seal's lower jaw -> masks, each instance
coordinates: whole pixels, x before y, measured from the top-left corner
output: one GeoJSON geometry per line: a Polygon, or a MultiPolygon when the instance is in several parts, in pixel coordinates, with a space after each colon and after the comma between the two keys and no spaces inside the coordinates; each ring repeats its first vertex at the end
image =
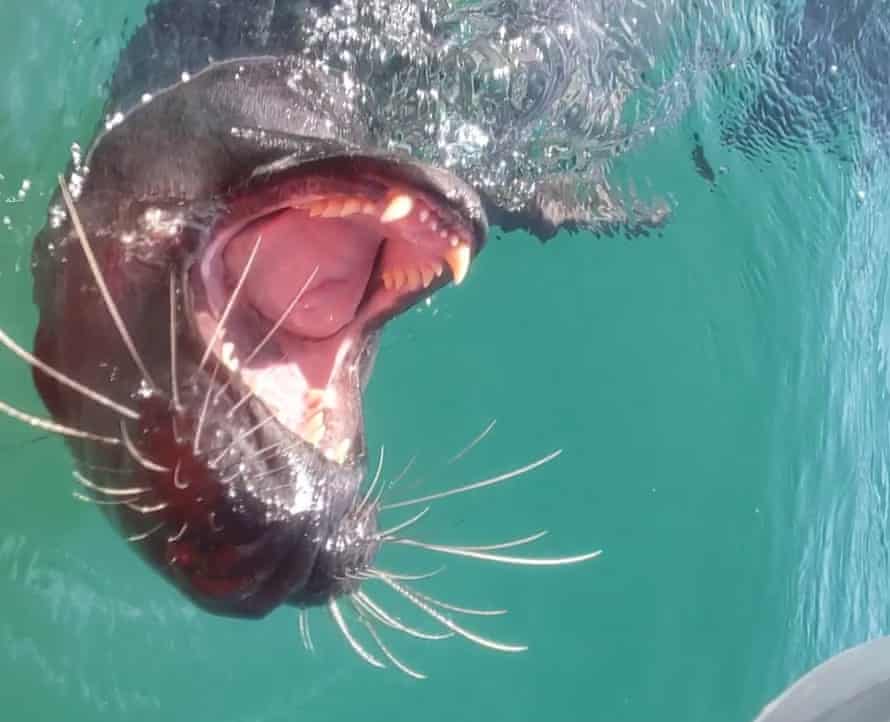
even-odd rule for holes
{"type": "Polygon", "coordinates": [[[192,314],[197,332],[219,361],[237,377],[248,395],[262,402],[279,423],[338,463],[346,463],[361,432],[360,393],[365,377],[360,356],[366,352],[366,338],[386,321],[428,295],[450,279],[460,284],[481,241],[473,221],[432,191],[378,172],[350,175],[320,167],[282,180],[273,179],[229,199],[225,213],[209,232],[190,275],[192,314]]]}

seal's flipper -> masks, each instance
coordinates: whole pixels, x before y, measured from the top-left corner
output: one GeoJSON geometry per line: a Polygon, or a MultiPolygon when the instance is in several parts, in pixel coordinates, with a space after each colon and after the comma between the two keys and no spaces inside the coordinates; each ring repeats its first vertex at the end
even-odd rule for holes
{"type": "Polygon", "coordinates": [[[754,722],[887,722],[890,718],[890,635],[849,649],[833,657],[805,675],[764,709],[754,722]]]}

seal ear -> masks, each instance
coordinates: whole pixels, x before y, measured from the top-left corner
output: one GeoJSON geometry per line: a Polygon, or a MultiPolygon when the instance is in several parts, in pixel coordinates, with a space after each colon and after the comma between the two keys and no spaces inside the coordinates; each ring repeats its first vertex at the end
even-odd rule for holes
{"type": "Polygon", "coordinates": [[[634,237],[647,234],[663,225],[670,215],[670,208],[665,200],[646,203],[638,199],[633,191],[621,197],[613,191],[603,174],[594,177],[580,178],[576,175],[566,173],[546,176],[536,182],[533,192],[524,205],[517,210],[506,208],[482,191],[482,195],[490,223],[506,230],[525,230],[545,242],[562,230],[591,232],[598,235],[625,235],[634,237]]]}

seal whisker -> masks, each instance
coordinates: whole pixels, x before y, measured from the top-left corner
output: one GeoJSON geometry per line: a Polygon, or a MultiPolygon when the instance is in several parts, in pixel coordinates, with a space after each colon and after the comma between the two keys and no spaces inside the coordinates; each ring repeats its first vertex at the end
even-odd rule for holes
{"type": "Polygon", "coordinates": [[[391,503],[380,507],[381,511],[394,509],[441,499],[491,486],[519,476],[543,465],[553,460],[561,454],[563,450],[557,450],[544,457],[512,471],[450,490],[431,494],[423,497],[391,503]]]}
{"type": "MultiPolygon", "coordinates": [[[[601,550],[568,557],[542,558],[535,558],[517,557],[493,554],[471,548],[431,544],[409,539],[398,539],[390,542],[393,543],[416,547],[447,554],[519,566],[559,566],[580,563],[595,558],[601,554],[601,550]]],[[[508,542],[508,545],[514,546],[517,544],[508,542]]]]}
{"type": "Polygon", "coordinates": [[[163,521],[158,524],[147,531],[147,532],[127,537],[127,541],[132,542],[138,542],[143,541],[147,539],[163,528],[167,523],[163,521]]]}
{"type": "Polygon", "coordinates": [[[445,570],[444,565],[433,571],[421,574],[413,575],[394,573],[387,570],[375,567],[368,570],[364,577],[365,579],[374,578],[375,574],[380,573],[384,574],[394,579],[404,581],[423,581],[432,578],[436,576],[445,570]]]}
{"type": "Polygon", "coordinates": [[[200,440],[204,424],[209,407],[212,389],[219,371],[220,365],[218,358],[212,370],[207,392],[205,396],[196,426],[193,444],[193,454],[199,455],[200,440]]]}
{"type": "Polygon", "coordinates": [[[489,617],[502,616],[508,614],[508,610],[504,609],[496,609],[490,610],[473,608],[460,606],[445,602],[433,597],[428,594],[420,593],[415,590],[415,594],[428,603],[449,611],[470,616],[476,616],[489,617]]]}
{"type": "Polygon", "coordinates": [[[522,652],[527,650],[527,646],[506,644],[486,638],[466,629],[438,611],[412,591],[385,575],[381,574],[377,578],[385,584],[404,597],[422,611],[456,634],[480,646],[498,651],[514,653],[522,652]]]}
{"type": "Polygon", "coordinates": [[[185,534],[188,528],[187,522],[184,522],[182,526],[177,534],[167,538],[168,543],[174,543],[180,540],[185,534]]]}
{"type": "Polygon", "coordinates": [[[276,419],[275,414],[269,414],[266,418],[256,424],[233,439],[229,445],[216,457],[210,463],[211,466],[215,466],[221,463],[224,458],[237,444],[246,439],[258,431],[267,424],[276,419]]]}
{"type": "MultiPolygon", "coordinates": [[[[265,346],[270,341],[285,322],[301,299],[319,271],[320,266],[316,266],[301,288],[272,327],[263,338],[249,354],[241,362],[241,366],[251,363],[265,346]]],[[[217,392],[215,401],[217,401],[231,384],[231,381],[226,381],[217,392]]]]}
{"type": "Polygon", "coordinates": [[[170,469],[155,463],[143,456],[137,448],[130,437],[125,423],[120,421],[121,437],[128,452],[138,464],[147,470],[159,473],[168,473],[170,469]]]}
{"type": "Polygon", "coordinates": [[[55,369],[26,350],[0,328],[0,342],[9,350],[30,365],[89,399],[110,409],[125,417],[135,420],[140,418],[136,411],[124,406],[78,382],[55,369]]]}
{"type": "Polygon", "coordinates": [[[217,341],[224,332],[228,318],[238,298],[252,266],[262,241],[262,235],[259,235],[231,296],[228,301],[218,321],[202,356],[195,373],[199,373],[203,368],[212,352],[217,341]]]}
{"type": "Polygon", "coordinates": [[[90,503],[101,506],[121,506],[130,503],[134,499],[119,499],[103,500],[88,496],[75,491],[71,493],[74,498],[79,501],[90,503]]]}
{"type": "Polygon", "coordinates": [[[425,675],[414,670],[402,662],[390,651],[377,632],[371,620],[366,619],[359,609],[358,618],[366,628],[380,650],[395,667],[405,674],[415,679],[421,680],[428,679],[425,675]]]}
{"type": "Polygon", "coordinates": [[[105,495],[114,497],[121,496],[131,496],[138,497],[151,491],[151,489],[135,487],[129,488],[111,488],[98,485],[91,481],[76,470],[72,472],[75,479],[85,487],[91,490],[105,495]]]}
{"type": "Polygon", "coordinates": [[[496,419],[492,419],[492,420],[483,431],[478,434],[466,447],[451,458],[447,463],[448,465],[455,463],[465,456],[477,445],[492,431],[496,424],[496,419]]]}
{"type": "Polygon", "coordinates": [[[360,514],[363,509],[370,498],[381,476],[383,467],[385,447],[381,444],[376,472],[363,498],[356,508],[355,513],[356,515],[360,514]]]}
{"type": "Polygon", "coordinates": [[[108,288],[90,243],[81,222],[79,214],[62,175],[60,173],[58,180],[63,199],[93,277],[96,283],[108,311],[126,348],[146,383],[154,390],[159,390],[138,352],[131,336],[115,302],[108,288]]]}
{"type": "Polygon", "coordinates": [[[16,420],[45,431],[69,437],[85,439],[111,445],[120,444],[120,439],[95,434],[63,425],[29,414],[1,401],[0,402],[0,412],[16,420]]]}
{"type": "MultiPolygon", "coordinates": [[[[250,389],[246,389],[244,394],[229,410],[226,414],[226,417],[230,419],[234,417],[234,414],[255,396],[254,392],[250,389]]],[[[217,395],[216,400],[220,397],[217,395]]]]}
{"type": "Polygon", "coordinates": [[[169,342],[170,348],[170,355],[171,395],[174,406],[177,410],[181,408],[178,384],[177,341],[178,336],[177,331],[177,293],[175,272],[171,270],[169,288],[170,336],[169,342]]]}
{"type": "Polygon", "coordinates": [[[305,650],[314,654],[315,650],[310,631],[309,625],[308,610],[304,608],[299,610],[298,618],[300,634],[305,650]]]}
{"type": "Polygon", "coordinates": [[[379,668],[385,668],[385,665],[364,649],[351,632],[348,627],[336,601],[333,598],[329,600],[327,605],[332,617],[349,644],[359,657],[372,666],[379,668]]]}
{"type": "Polygon", "coordinates": [[[465,550],[485,552],[486,551],[495,551],[503,549],[512,548],[528,544],[538,540],[545,536],[549,533],[543,530],[534,534],[518,539],[500,543],[487,545],[461,545],[460,548],[465,550]]]}
{"type": "Polygon", "coordinates": [[[393,479],[389,483],[389,488],[391,488],[401,481],[408,473],[415,463],[417,459],[416,455],[410,458],[406,465],[398,475],[393,479]]]}
{"type": "Polygon", "coordinates": [[[388,613],[368,596],[366,592],[357,592],[352,595],[356,604],[357,604],[383,624],[397,631],[404,633],[409,636],[424,640],[434,641],[438,641],[450,638],[454,636],[454,632],[436,633],[431,633],[423,632],[407,625],[402,622],[388,613]]]}
{"type": "Polygon", "coordinates": [[[426,515],[430,511],[430,507],[426,506],[422,511],[405,521],[397,525],[383,531],[378,532],[377,537],[388,541],[391,536],[411,526],[416,523],[426,515]]]}
{"type": "Polygon", "coordinates": [[[150,506],[141,506],[127,500],[124,505],[136,512],[143,514],[157,513],[166,509],[169,507],[169,503],[160,503],[150,506]]]}

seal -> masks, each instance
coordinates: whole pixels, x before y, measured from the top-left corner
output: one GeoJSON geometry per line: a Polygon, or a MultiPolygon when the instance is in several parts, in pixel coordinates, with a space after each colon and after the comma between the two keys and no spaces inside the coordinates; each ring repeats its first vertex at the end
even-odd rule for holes
{"type": "MultiPolygon", "coordinates": [[[[381,329],[388,321],[446,284],[462,282],[487,238],[487,203],[473,187],[447,170],[375,145],[370,126],[333,78],[291,44],[293,22],[326,9],[327,3],[181,2],[158,2],[124,52],[111,86],[111,113],[80,164],[69,169],[33,247],[33,271],[39,322],[32,355],[3,332],[0,340],[33,366],[34,382],[52,418],[40,420],[4,405],[3,410],[67,438],[84,496],[96,502],[148,563],[198,605],[214,614],[257,618],[282,605],[325,606],[353,649],[368,663],[384,666],[352,633],[338,603],[346,599],[386,659],[411,676],[422,676],[395,658],[375,630],[375,622],[424,639],[455,635],[504,652],[525,648],[484,638],[453,620],[446,610],[465,611],[413,591],[404,578],[375,568],[374,560],[382,543],[403,543],[442,553],[513,564],[556,565],[586,561],[598,553],[551,559],[508,556],[500,551],[536,540],[540,535],[488,547],[445,547],[398,536],[425,512],[386,530],[377,523],[382,505],[374,490],[380,472],[366,485],[367,456],[361,394],[371,373],[381,329]],[[434,620],[444,631],[432,634],[409,628],[379,606],[366,591],[371,581],[391,588],[434,620]]],[[[502,481],[551,459],[553,454],[512,473],[389,507],[419,504],[502,481]]]]}

